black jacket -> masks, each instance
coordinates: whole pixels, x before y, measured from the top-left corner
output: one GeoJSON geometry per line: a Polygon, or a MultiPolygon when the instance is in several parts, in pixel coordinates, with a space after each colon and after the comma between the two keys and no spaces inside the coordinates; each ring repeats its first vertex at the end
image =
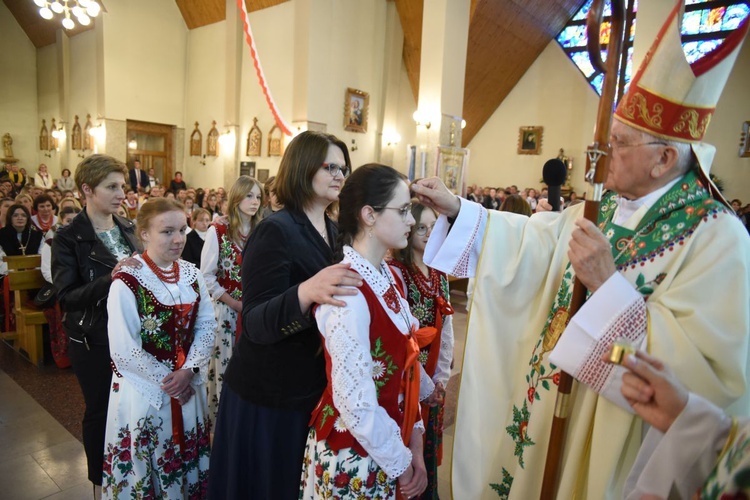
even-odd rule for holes
{"type": "Polygon", "coordinates": [[[202,250],[204,243],[204,239],[200,237],[197,231],[193,230],[186,236],[186,243],[181,256],[182,259],[192,263],[197,267],[200,268],[200,263],[202,250]]]}
{"type": "MultiPolygon", "coordinates": [[[[301,313],[297,294],[299,285],[326,267],[334,263],[334,254],[304,213],[282,209],[263,220],[251,234],[243,252],[242,269],[243,308],[242,313],[242,334],[235,348],[224,376],[224,382],[244,399],[258,405],[274,408],[311,412],[326,386],[325,358],[321,346],[320,334],[311,313],[301,313]]],[[[329,241],[336,242],[337,231],[334,223],[326,219],[329,241]]]]}
{"type": "MultiPolygon", "coordinates": [[[[52,254],[51,267],[53,282],[64,315],[63,324],[66,334],[76,341],[97,345],[108,345],[107,326],[107,299],[111,282],[111,272],[118,261],[98,238],[85,210],[68,225],[58,230],[52,244],[52,254]]],[[[132,251],[141,250],[135,236],[135,226],[133,222],[115,215],[114,220],[120,229],[132,251]]]]}
{"type": "Polygon", "coordinates": [[[6,226],[0,229],[0,245],[7,256],[31,255],[39,253],[44,234],[39,230],[29,221],[28,226],[22,233],[21,240],[19,241],[17,231],[11,226],[6,226]],[[21,243],[25,244],[25,253],[21,248],[21,243]]]}

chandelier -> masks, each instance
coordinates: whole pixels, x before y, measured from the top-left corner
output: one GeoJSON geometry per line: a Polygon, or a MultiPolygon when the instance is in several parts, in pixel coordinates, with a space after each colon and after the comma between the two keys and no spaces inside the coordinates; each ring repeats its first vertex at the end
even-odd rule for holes
{"type": "Polygon", "coordinates": [[[72,18],[75,17],[80,25],[87,26],[91,23],[91,18],[97,16],[100,12],[101,8],[96,0],[55,0],[51,1],[41,0],[33,0],[36,5],[40,7],[39,13],[41,17],[48,20],[52,19],[57,14],[64,14],[62,21],[62,26],[66,29],[70,30],[75,27],[75,23],[72,18]]]}

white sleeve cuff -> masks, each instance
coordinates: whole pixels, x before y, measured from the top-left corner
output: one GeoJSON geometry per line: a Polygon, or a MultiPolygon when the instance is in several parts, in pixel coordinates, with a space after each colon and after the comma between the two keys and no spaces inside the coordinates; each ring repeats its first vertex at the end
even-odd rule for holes
{"type": "Polygon", "coordinates": [[[616,340],[626,340],[639,349],[646,336],[646,308],[644,299],[621,274],[616,272],[593,294],[571,320],[550,356],[550,361],[590,388],[632,414],[632,410],[620,393],[622,368],[600,360],[602,356],[616,340]]]}
{"type": "Polygon", "coordinates": [[[487,222],[487,211],[479,204],[460,198],[461,205],[459,213],[452,227],[445,216],[441,215],[437,221],[425,249],[424,260],[427,265],[453,276],[462,278],[474,276],[487,222]]]}

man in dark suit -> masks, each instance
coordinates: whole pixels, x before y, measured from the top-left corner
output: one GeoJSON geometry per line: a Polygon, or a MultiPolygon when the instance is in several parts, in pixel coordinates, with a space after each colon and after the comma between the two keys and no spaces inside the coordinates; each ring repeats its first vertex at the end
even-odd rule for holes
{"type": "Polygon", "coordinates": [[[141,165],[139,160],[135,160],[133,168],[129,171],[129,183],[133,191],[140,193],[144,192],[150,185],[149,177],[147,173],[141,169],[141,165]]]}

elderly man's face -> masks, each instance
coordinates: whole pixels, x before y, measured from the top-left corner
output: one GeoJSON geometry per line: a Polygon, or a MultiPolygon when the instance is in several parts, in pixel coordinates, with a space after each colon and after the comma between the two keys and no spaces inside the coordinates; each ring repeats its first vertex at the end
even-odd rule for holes
{"type": "Polygon", "coordinates": [[[651,174],[654,167],[659,161],[666,145],[615,119],[613,122],[611,132],[612,156],[604,188],[612,190],[628,199],[637,199],[655,190],[654,180],[651,174]]]}

